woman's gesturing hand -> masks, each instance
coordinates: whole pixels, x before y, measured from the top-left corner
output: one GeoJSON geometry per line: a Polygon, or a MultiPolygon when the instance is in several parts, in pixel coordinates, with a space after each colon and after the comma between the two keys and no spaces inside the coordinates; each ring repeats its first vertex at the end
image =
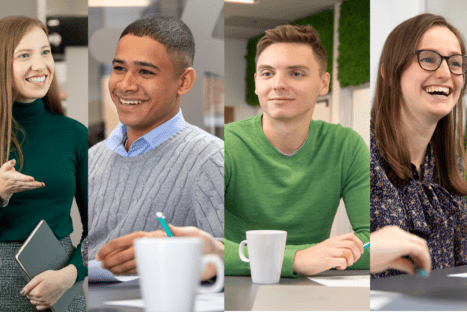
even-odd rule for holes
{"type": "Polygon", "coordinates": [[[17,161],[13,159],[7,162],[0,167],[0,195],[4,200],[9,200],[11,196],[15,193],[40,188],[46,185],[42,182],[35,181],[33,177],[22,174],[16,171],[14,167],[17,161]]]}
{"type": "Polygon", "coordinates": [[[66,267],[57,271],[49,270],[35,276],[22,290],[22,295],[24,295],[30,300],[31,304],[35,305],[38,310],[44,310],[53,306],[69,288],[71,288],[75,282],[77,277],[77,268],[73,265],[69,265],[66,267]]]}

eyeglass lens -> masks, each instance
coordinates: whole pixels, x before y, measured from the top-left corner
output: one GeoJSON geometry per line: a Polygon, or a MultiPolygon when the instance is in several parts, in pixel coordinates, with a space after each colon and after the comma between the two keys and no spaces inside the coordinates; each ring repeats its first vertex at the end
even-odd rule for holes
{"type": "MultiPolygon", "coordinates": [[[[418,55],[420,65],[423,69],[431,71],[437,70],[440,66],[442,60],[441,56],[437,53],[432,51],[421,51],[418,55]]],[[[450,69],[452,73],[457,74],[464,74],[467,69],[467,57],[460,55],[454,55],[447,58],[447,62],[450,69]]]]}

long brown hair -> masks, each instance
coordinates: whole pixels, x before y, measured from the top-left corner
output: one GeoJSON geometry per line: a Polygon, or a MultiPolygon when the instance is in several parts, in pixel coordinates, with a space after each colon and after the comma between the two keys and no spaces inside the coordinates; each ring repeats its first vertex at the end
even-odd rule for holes
{"type": "MultiPolygon", "coordinates": [[[[14,90],[12,79],[13,57],[14,51],[23,37],[34,27],[39,27],[48,35],[46,27],[38,20],[33,18],[22,16],[14,16],[4,18],[0,20],[0,166],[4,164],[8,159],[11,149],[15,150],[18,156],[18,160],[21,170],[24,160],[19,139],[19,133],[23,131],[20,126],[14,119],[12,114],[13,108],[13,102],[17,95],[16,90],[14,90]]],[[[63,115],[64,113],[60,99],[57,81],[54,74],[51,85],[47,93],[43,99],[46,107],[50,112],[63,115]]]]}
{"type": "MultiPolygon", "coordinates": [[[[461,33],[453,26],[446,21],[443,17],[431,14],[421,14],[405,21],[397,26],[389,35],[384,45],[378,68],[378,75],[371,113],[372,120],[381,155],[388,164],[387,172],[389,180],[394,184],[400,186],[407,184],[411,178],[411,162],[406,138],[402,130],[401,111],[401,76],[412,60],[420,39],[427,30],[434,26],[442,26],[448,28],[458,39],[462,54],[466,55],[466,49],[461,33]]],[[[463,112],[462,99],[465,92],[467,83],[464,74],[464,80],[459,99],[457,104],[451,112],[439,121],[431,139],[433,149],[436,172],[439,178],[439,184],[454,195],[467,195],[467,184],[459,170],[458,156],[465,167],[463,136],[463,112]]]]}

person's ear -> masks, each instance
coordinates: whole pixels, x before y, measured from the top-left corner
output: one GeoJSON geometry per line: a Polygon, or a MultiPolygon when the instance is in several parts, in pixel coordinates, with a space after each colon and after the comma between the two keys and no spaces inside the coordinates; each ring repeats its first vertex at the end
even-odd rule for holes
{"type": "Polygon", "coordinates": [[[183,95],[187,93],[192,87],[196,78],[196,74],[194,69],[191,67],[185,69],[178,79],[179,81],[178,95],[183,95]]]}
{"type": "Polygon", "coordinates": [[[322,75],[321,80],[322,85],[321,87],[319,95],[322,96],[327,94],[329,90],[330,78],[330,74],[327,72],[326,72],[322,75]]]}
{"type": "Polygon", "coordinates": [[[258,95],[256,85],[256,76],[257,78],[256,71],[254,75],[255,87],[255,94],[258,95]]]}

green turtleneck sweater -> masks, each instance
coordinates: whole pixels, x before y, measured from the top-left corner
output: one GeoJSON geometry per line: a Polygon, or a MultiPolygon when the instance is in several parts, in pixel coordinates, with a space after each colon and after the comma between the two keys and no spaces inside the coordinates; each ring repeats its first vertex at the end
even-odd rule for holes
{"type": "MultiPolygon", "coordinates": [[[[44,106],[42,98],[30,103],[21,103],[15,102],[13,106],[13,115],[15,119],[24,129],[26,134],[22,149],[24,156],[24,165],[21,173],[34,177],[36,181],[45,182],[45,187],[39,189],[26,191],[14,194],[6,207],[0,209],[0,241],[6,242],[17,241],[24,241],[40,221],[44,218],[59,240],[65,238],[73,232],[73,226],[70,214],[73,198],[76,198],[83,226],[83,233],[81,241],[69,262],[77,268],[78,274],[77,281],[82,281],[87,274],[87,269],[83,264],[81,253],[81,243],[88,232],[87,171],[87,144],[88,132],[85,126],[74,120],[64,116],[51,113],[44,106]]],[[[10,155],[10,159],[17,158],[16,170],[19,170],[19,162],[17,156],[13,151],[10,155]]]]}

